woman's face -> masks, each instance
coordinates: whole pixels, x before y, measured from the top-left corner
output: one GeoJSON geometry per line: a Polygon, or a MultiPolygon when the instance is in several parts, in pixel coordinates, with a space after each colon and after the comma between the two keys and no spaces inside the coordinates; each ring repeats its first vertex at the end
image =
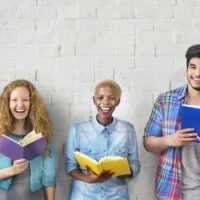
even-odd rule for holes
{"type": "Polygon", "coordinates": [[[30,94],[29,90],[25,87],[24,86],[20,86],[13,90],[10,94],[9,107],[12,114],[16,121],[17,120],[26,120],[24,119],[28,116],[30,107],[30,94]]]}
{"type": "Polygon", "coordinates": [[[112,120],[112,115],[116,107],[119,105],[120,99],[118,96],[117,98],[117,94],[115,90],[109,87],[101,87],[96,90],[93,100],[98,112],[98,114],[97,118],[100,123],[105,125],[111,122],[112,120]]]}

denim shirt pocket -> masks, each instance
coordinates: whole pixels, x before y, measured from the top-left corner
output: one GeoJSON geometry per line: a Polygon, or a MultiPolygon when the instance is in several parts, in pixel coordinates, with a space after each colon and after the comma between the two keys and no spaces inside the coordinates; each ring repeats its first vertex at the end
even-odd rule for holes
{"type": "Polygon", "coordinates": [[[85,154],[91,158],[95,159],[97,162],[99,159],[99,152],[97,150],[90,148],[84,148],[80,149],[80,153],[81,152],[85,154]]]}
{"type": "Polygon", "coordinates": [[[128,149],[124,148],[117,148],[113,150],[114,157],[115,156],[126,157],[128,157],[128,149]]]}

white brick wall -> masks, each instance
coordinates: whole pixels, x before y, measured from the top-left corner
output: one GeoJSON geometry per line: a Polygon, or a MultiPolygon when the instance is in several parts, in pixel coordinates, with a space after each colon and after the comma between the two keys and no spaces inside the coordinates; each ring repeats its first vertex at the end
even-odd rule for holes
{"type": "Polygon", "coordinates": [[[142,167],[140,175],[129,183],[130,194],[131,200],[153,200],[153,190],[157,156],[146,152],[143,147],[142,142],[143,129],[147,121],[154,102],[159,93],[181,85],[186,82],[185,75],[185,62],[184,55],[187,47],[192,44],[199,43],[200,27],[200,0],[86,0],[0,0],[0,91],[10,81],[17,78],[25,78],[35,83],[47,106],[54,125],[55,142],[58,161],[58,184],[56,196],[56,200],[66,200],[68,195],[70,177],[64,175],[64,166],[63,145],[71,123],[77,120],[85,119],[90,115],[95,113],[95,108],[92,104],[92,92],[96,82],[107,78],[116,80],[122,86],[123,94],[120,107],[116,110],[116,116],[131,121],[136,127],[142,167]]]}

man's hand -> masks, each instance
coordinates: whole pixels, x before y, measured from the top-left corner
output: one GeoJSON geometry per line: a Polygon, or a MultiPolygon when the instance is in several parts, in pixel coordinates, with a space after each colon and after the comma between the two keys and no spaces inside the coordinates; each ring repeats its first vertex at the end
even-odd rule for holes
{"type": "Polygon", "coordinates": [[[25,170],[28,166],[29,165],[29,161],[28,161],[24,159],[18,159],[20,160],[15,160],[13,163],[12,167],[13,173],[13,175],[16,175],[22,173],[24,170],[25,172],[25,170]]]}
{"type": "Polygon", "coordinates": [[[106,181],[115,173],[111,173],[110,171],[103,171],[101,174],[97,175],[87,166],[86,165],[87,170],[87,174],[85,176],[85,181],[88,183],[101,183],[106,181]]]}
{"type": "Polygon", "coordinates": [[[194,128],[185,128],[187,129],[183,129],[179,130],[173,134],[172,135],[166,136],[167,142],[169,146],[178,147],[188,144],[196,140],[197,138],[197,133],[193,133],[192,131],[194,131],[194,128]]]}

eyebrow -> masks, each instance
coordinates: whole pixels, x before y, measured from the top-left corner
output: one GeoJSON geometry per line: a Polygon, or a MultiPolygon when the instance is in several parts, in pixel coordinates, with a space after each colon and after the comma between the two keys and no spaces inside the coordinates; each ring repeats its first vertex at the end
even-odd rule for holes
{"type": "Polygon", "coordinates": [[[190,63],[189,66],[198,66],[196,64],[190,63]]]}
{"type": "MultiPolygon", "coordinates": [[[[21,98],[24,99],[30,98],[31,97],[25,96],[21,98]]],[[[10,99],[19,98],[16,96],[12,96],[14,97],[10,97],[10,99]]]]}

